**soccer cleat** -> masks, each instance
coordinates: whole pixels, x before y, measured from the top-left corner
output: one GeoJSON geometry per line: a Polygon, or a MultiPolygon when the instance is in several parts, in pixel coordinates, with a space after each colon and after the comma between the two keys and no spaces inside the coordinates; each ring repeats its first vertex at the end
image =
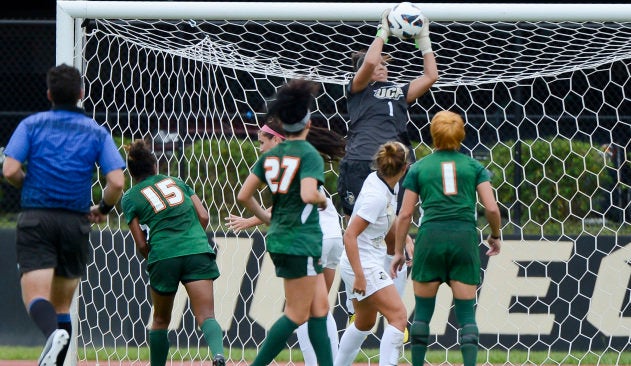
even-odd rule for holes
{"type": "Polygon", "coordinates": [[[64,347],[68,342],[70,337],[67,331],[63,329],[57,329],[50,335],[39,358],[38,362],[38,366],[57,366],[56,362],[58,354],[62,351],[64,347]]]}
{"type": "Polygon", "coordinates": [[[216,354],[213,360],[213,366],[225,366],[225,359],[223,355],[219,354],[216,354]]]}
{"type": "Polygon", "coordinates": [[[409,332],[407,327],[405,327],[404,331],[404,335],[403,342],[406,343],[408,342],[409,338],[409,332]]]}

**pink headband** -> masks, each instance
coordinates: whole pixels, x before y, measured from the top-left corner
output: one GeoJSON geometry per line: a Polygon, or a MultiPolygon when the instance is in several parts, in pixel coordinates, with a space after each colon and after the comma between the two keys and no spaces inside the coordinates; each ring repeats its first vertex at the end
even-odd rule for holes
{"type": "Polygon", "coordinates": [[[261,129],[261,131],[272,135],[277,137],[283,140],[286,138],[285,136],[275,131],[267,125],[263,125],[261,129]]]}

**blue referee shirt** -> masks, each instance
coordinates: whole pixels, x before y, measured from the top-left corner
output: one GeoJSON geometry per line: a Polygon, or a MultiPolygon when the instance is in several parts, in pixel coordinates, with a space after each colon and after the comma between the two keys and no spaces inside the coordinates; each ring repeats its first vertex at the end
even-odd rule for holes
{"type": "Polygon", "coordinates": [[[85,115],[83,110],[74,106],[55,106],[52,110],[34,114],[21,121],[5,149],[5,155],[20,161],[25,166],[26,174],[21,193],[21,205],[23,209],[34,208],[60,208],[78,212],[88,212],[91,205],[91,188],[96,165],[97,163],[104,175],[115,169],[125,169],[125,162],[118,151],[109,132],[95,121],[85,115]]]}

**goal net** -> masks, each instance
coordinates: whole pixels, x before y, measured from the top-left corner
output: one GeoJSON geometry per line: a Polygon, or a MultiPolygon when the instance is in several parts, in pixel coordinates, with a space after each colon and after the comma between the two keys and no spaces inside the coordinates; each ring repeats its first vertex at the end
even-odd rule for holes
{"type": "MultiPolygon", "coordinates": [[[[431,151],[428,120],[439,110],[449,109],[465,116],[467,134],[462,151],[480,160],[490,170],[502,213],[503,251],[498,257],[485,258],[483,240],[490,231],[480,222],[480,251],[483,258],[482,284],[477,296],[477,320],[480,333],[480,359],[486,363],[522,364],[615,363],[629,351],[631,324],[629,280],[631,276],[631,188],[629,145],[631,138],[631,5],[564,4],[418,4],[431,21],[430,32],[441,79],[409,109],[408,129],[419,159],[431,151]]],[[[85,110],[110,129],[119,147],[138,137],[152,142],[163,173],[179,176],[192,186],[210,211],[209,238],[217,250],[221,276],[215,283],[215,313],[224,331],[225,356],[232,362],[250,361],[246,349],[255,351],[283,309],[282,284],[264,250],[264,226],[236,235],[225,228],[224,218],[230,214],[251,215],[236,204],[236,194],[259,153],[256,134],[263,121],[267,104],[279,86],[293,78],[309,78],[321,84],[312,117],[313,123],[346,135],[348,120],[344,88],[351,78],[350,55],[371,45],[381,12],[393,3],[234,3],[58,1],[57,60],[78,66],[85,76],[85,110]]],[[[98,361],[113,364],[140,360],[139,350],[146,348],[152,311],[144,263],[136,253],[120,207],[111,214],[107,225],[93,229],[94,257],[74,308],[76,351],[80,361],[96,353],[98,361]]],[[[170,327],[171,361],[210,361],[207,346],[196,326],[184,292],[179,291],[170,327]]],[[[458,335],[449,288],[441,288],[431,326],[430,363],[458,364],[458,335]]],[[[383,50],[393,57],[388,66],[390,79],[403,83],[422,75],[422,57],[411,42],[392,38],[383,50]]],[[[344,286],[337,277],[329,298],[341,335],[346,325],[344,286]]],[[[378,362],[378,345],[383,325],[381,320],[363,347],[362,355],[372,363],[378,362]]],[[[326,164],[326,187],[336,203],[337,162],[326,164]]],[[[300,349],[294,336],[289,343],[289,363],[300,362],[300,349]]],[[[409,280],[403,298],[411,320],[415,304],[409,280]]],[[[95,195],[99,194],[103,179],[95,184],[95,195]]],[[[260,199],[269,204],[269,197],[262,191],[260,199]]]]}

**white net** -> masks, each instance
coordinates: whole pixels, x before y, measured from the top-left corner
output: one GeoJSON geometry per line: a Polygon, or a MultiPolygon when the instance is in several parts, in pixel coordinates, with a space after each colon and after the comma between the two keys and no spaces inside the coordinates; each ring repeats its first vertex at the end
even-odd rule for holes
{"type": "MultiPolygon", "coordinates": [[[[466,116],[467,134],[462,151],[478,158],[491,170],[503,217],[504,248],[502,254],[484,263],[483,284],[479,290],[477,319],[480,332],[480,357],[487,363],[565,364],[571,359],[587,363],[613,363],[627,351],[631,332],[629,279],[631,275],[630,183],[631,95],[629,84],[631,61],[631,22],[550,20],[492,21],[437,20],[427,13],[441,79],[410,108],[409,131],[417,148],[417,159],[430,151],[428,120],[440,109],[451,109],[466,116]],[[521,362],[513,358],[523,350],[521,362]],[[540,360],[535,351],[544,351],[540,360]]],[[[345,135],[348,121],[343,87],[351,76],[350,56],[355,51],[367,48],[374,36],[380,11],[363,20],[308,20],[308,13],[297,17],[262,20],[254,7],[251,16],[235,20],[168,19],[107,19],[95,18],[83,23],[83,41],[76,44],[86,83],[85,109],[109,126],[119,145],[139,137],[153,141],[162,172],[182,177],[192,185],[210,210],[209,236],[218,247],[221,276],[215,287],[216,313],[225,332],[226,355],[235,362],[247,359],[240,351],[259,347],[267,329],[282,312],[282,290],[263,248],[264,226],[237,237],[225,229],[224,219],[229,213],[249,215],[234,203],[236,194],[257,155],[256,132],[262,124],[267,102],[278,87],[291,78],[309,78],[322,83],[312,121],[345,135]]],[[[137,349],[147,346],[147,328],[151,310],[143,264],[134,253],[132,241],[119,209],[94,237],[95,259],[81,288],[78,346],[110,362],[138,360],[137,349]]],[[[432,321],[431,363],[458,363],[458,340],[449,291],[440,291],[436,313],[432,321]]],[[[174,311],[171,360],[208,360],[206,346],[184,297],[174,311]]],[[[422,74],[422,57],[412,43],[391,39],[385,50],[394,58],[389,65],[389,77],[402,83],[422,74]]],[[[345,327],[344,293],[337,279],[330,298],[341,333],[345,327]]],[[[364,343],[364,356],[375,363],[381,327],[364,343]]],[[[336,163],[326,166],[328,190],[335,193],[336,163]]],[[[409,314],[413,313],[414,301],[409,283],[404,298],[409,314]]],[[[299,346],[291,339],[292,363],[300,356],[299,346]]]]}

